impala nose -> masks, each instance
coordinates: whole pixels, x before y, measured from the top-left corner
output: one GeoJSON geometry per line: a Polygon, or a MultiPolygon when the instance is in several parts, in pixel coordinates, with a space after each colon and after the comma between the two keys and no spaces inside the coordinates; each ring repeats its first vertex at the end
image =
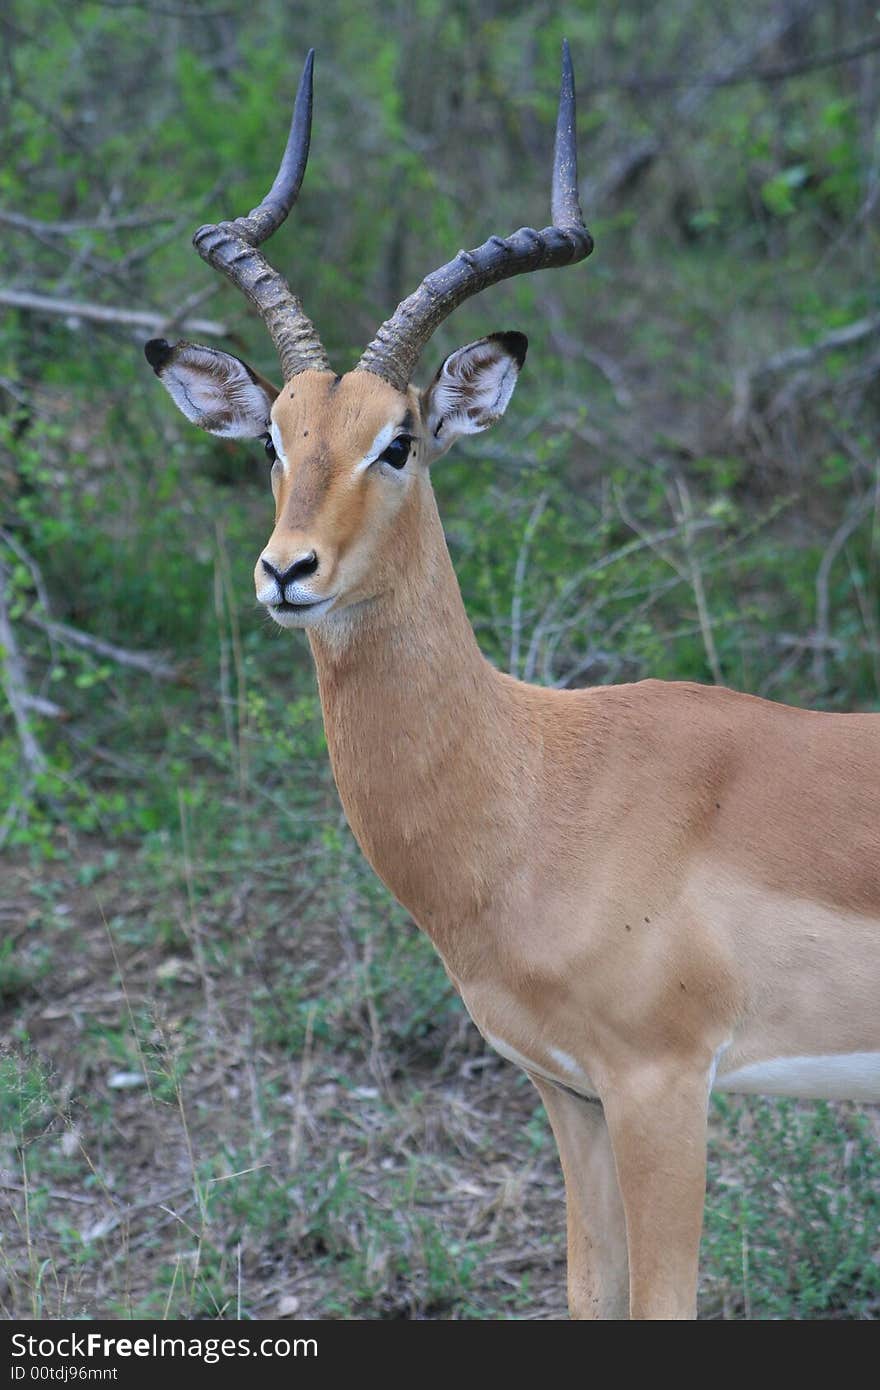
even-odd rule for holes
{"type": "Polygon", "coordinates": [[[319,563],[316,551],[312,550],[298,558],[283,572],[276,569],[265,557],[261,558],[261,563],[265,572],[277,582],[282,593],[286,584],[295,580],[311,576],[318,568],[319,563]]]}

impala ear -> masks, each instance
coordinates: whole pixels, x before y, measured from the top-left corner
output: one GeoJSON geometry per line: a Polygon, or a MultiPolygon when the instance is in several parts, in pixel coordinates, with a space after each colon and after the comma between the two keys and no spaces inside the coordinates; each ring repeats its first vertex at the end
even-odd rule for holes
{"type": "Polygon", "coordinates": [[[461,436],[480,432],[488,428],[502,416],[511,398],[526,355],[528,341],[524,334],[516,332],[499,332],[457,349],[444,361],[432,382],[422,394],[422,415],[429,439],[429,452],[434,458],[443,453],[461,436]]]}
{"type": "Polygon", "coordinates": [[[278,393],[275,387],[235,356],[207,347],[182,341],[172,346],[163,339],[153,339],[146,343],[144,350],[148,362],[183,414],[193,423],[214,434],[227,437],[252,437],[264,435],[269,430],[272,405],[278,393]]]}

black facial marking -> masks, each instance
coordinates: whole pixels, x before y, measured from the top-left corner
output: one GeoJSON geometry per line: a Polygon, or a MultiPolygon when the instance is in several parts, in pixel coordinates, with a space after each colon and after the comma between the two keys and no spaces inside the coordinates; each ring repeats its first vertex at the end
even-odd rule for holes
{"type": "Polygon", "coordinates": [[[526,335],[516,331],[503,331],[489,335],[489,341],[495,341],[501,344],[508,354],[513,357],[517,364],[518,368],[522,368],[527,354],[528,342],[526,335]]]}
{"type": "Polygon", "coordinates": [[[161,338],[149,340],[144,346],[144,353],[147,361],[157,375],[167,363],[173,351],[167,340],[161,338]]]}

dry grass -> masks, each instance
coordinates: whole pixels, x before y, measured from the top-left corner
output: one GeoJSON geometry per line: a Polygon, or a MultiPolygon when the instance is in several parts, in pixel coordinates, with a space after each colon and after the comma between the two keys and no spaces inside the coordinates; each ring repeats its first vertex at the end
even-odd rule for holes
{"type": "MultiPolygon", "coordinates": [[[[16,870],[8,905],[28,937],[65,933],[64,960],[7,990],[5,1062],[8,1127],[0,1175],[7,1214],[2,1255],[3,1307],[6,1316],[296,1316],[415,1317],[564,1316],[561,1178],[535,1095],[515,1071],[488,1052],[463,1015],[451,1004],[428,1049],[413,1041],[405,1058],[363,989],[363,960],[340,955],[338,927],[323,927],[324,951],[311,928],[309,957],[324,960],[311,977],[313,999],[348,1000],[339,1036],[315,1036],[316,1004],[307,1006],[304,1043],[298,1053],[269,1040],[266,997],[255,1003],[254,980],[227,957],[224,971],[203,948],[185,890],[175,904],[191,948],[131,928],[169,914],[167,894],[159,906],[131,889],[137,868],[129,861],[95,886],[82,886],[72,866],[16,870]]],[[[249,925],[230,924],[246,956],[249,925]]]]}
{"type": "MultiPolygon", "coordinates": [[[[16,972],[4,975],[4,1134],[0,1175],[6,1216],[0,1256],[0,1306],[7,1317],[565,1318],[563,1190],[554,1148],[537,1097],[522,1075],[488,1051],[452,997],[429,948],[403,922],[378,920],[372,936],[360,932],[355,901],[331,923],[250,882],[201,896],[191,863],[163,882],[132,853],[84,866],[102,847],[91,844],[70,861],[12,868],[3,911],[17,937],[16,972]],[[402,994],[387,986],[387,941],[398,956],[402,994]],[[413,1009],[413,968],[422,977],[423,1009],[413,1009]],[[295,971],[298,958],[308,962],[304,986],[295,971]]],[[[807,1157],[814,1173],[803,1175],[796,1150],[804,1137],[784,1116],[768,1136],[766,1111],[743,1108],[716,1116],[703,1289],[703,1316],[761,1315],[761,1282],[803,1283],[803,1242],[776,1233],[763,1253],[749,1249],[776,1220],[808,1242],[825,1240],[822,1213],[793,1210],[839,1166],[838,1185],[877,1185],[878,1167],[860,1168],[864,1144],[855,1130],[836,1158],[834,1128],[807,1157]]],[[[850,1222],[826,1260],[857,1244],[852,1212],[876,1209],[856,1190],[828,1225],[850,1222]]],[[[823,1315],[872,1317],[878,1306],[861,1289],[856,1304],[823,1315]]],[[[764,1316],[805,1316],[776,1289],[764,1316]]],[[[862,1276],[845,1271],[835,1276],[845,1290],[862,1276]]],[[[855,1124],[849,1108],[841,1107],[835,1123],[855,1124]]]]}

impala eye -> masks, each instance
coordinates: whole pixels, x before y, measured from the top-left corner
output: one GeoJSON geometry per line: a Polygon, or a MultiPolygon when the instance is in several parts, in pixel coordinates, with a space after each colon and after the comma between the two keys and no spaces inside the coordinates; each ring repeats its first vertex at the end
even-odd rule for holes
{"type": "Polygon", "coordinates": [[[412,437],[403,434],[395,438],[392,442],[379,456],[380,460],[389,464],[394,468],[399,470],[404,466],[409,455],[412,443],[412,437]]]}
{"type": "Polygon", "coordinates": [[[261,436],[263,440],[266,454],[269,460],[274,463],[277,458],[277,453],[272,439],[271,434],[267,433],[261,436]]]}

